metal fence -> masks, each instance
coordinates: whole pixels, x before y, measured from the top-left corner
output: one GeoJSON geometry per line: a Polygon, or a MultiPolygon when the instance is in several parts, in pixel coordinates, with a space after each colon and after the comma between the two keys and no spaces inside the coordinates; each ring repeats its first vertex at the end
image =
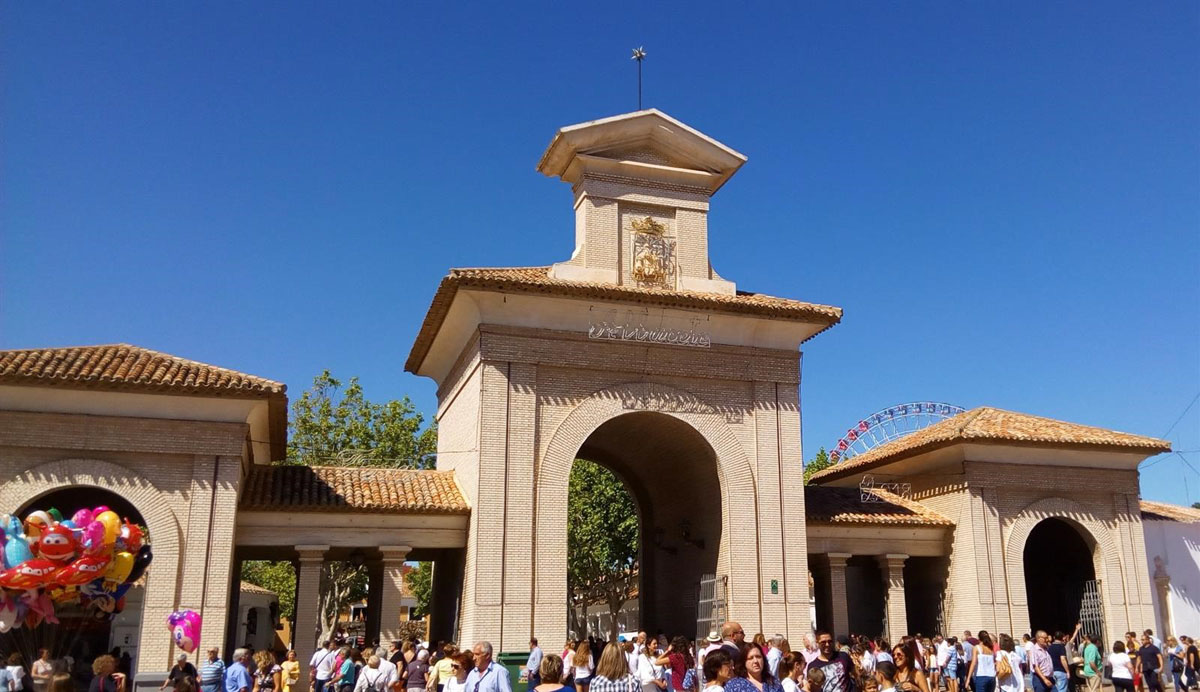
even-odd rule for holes
{"type": "Polygon", "coordinates": [[[696,639],[702,639],[728,619],[727,598],[727,577],[722,575],[708,574],[702,576],[697,587],[696,639]]]}

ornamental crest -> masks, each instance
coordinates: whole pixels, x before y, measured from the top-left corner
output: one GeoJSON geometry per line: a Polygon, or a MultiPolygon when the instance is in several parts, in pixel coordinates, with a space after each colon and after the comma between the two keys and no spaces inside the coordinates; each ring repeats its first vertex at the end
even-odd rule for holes
{"type": "Polygon", "coordinates": [[[675,241],[667,238],[665,225],[648,216],[632,222],[633,236],[633,245],[631,275],[639,286],[666,288],[674,288],[675,262],[675,241]]]}

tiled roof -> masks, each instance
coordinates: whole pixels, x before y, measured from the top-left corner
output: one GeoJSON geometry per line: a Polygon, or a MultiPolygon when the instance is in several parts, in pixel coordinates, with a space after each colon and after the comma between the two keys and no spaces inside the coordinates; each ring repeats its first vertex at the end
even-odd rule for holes
{"type": "Polygon", "coordinates": [[[276,593],[264,587],[245,581],[241,581],[239,590],[244,593],[251,593],[269,595],[277,595],[276,593]]]}
{"type": "Polygon", "coordinates": [[[453,514],[469,512],[469,508],[455,481],[453,472],[383,468],[344,467],[315,467],[292,465],[255,465],[245,482],[240,504],[241,510],[281,510],[297,512],[341,511],[400,514],[409,513],[453,514]]]}
{"type": "Polygon", "coordinates": [[[284,384],[251,375],[126,344],[11,350],[0,351],[0,384],[51,386],[113,390],[132,390],[168,393],[237,396],[281,395],[287,390],[284,384]]]}
{"type": "Polygon", "coordinates": [[[805,489],[806,521],[810,523],[901,525],[954,526],[952,521],[919,503],[887,491],[876,488],[870,493],[878,500],[874,502],[862,502],[862,492],[857,488],[849,488],[807,485],[805,489]]]}
{"type": "Polygon", "coordinates": [[[1195,523],[1200,522],[1200,509],[1146,500],[1140,500],[1140,509],[1143,520],[1173,521],[1187,523],[1195,523]]]}
{"type": "Polygon", "coordinates": [[[899,458],[911,456],[940,447],[963,442],[1005,442],[1053,447],[1068,447],[1126,449],[1156,453],[1170,450],[1170,443],[1163,440],[987,407],[979,407],[939,422],[813,474],[812,482],[841,477],[879,466],[899,458]]]}
{"type": "Polygon", "coordinates": [[[601,300],[621,301],[665,307],[731,312],[822,324],[827,329],[840,321],[843,312],[840,308],[740,291],[735,295],[560,280],[549,276],[549,267],[452,269],[441,281],[405,366],[406,370],[414,372],[419,369],[459,288],[477,289],[601,300]]]}

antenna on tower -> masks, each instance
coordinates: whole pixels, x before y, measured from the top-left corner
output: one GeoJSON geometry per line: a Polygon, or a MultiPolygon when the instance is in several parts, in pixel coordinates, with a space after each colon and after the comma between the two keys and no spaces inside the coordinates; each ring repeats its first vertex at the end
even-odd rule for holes
{"type": "Polygon", "coordinates": [[[637,62],[638,78],[638,110],[642,110],[642,63],[646,56],[646,52],[643,47],[639,47],[632,50],[632,59],[637,62]]]}

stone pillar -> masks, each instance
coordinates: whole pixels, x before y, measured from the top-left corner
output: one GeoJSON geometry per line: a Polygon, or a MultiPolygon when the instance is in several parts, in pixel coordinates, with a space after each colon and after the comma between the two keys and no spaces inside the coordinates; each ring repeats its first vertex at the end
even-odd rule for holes
{"type": "Polygon", "coordinates": [[[909,556],[904,554],[887,554],[877,557],[883,576],[885,595],[885,611],[887,616],[888,630],[887,634],[889,642],[897,642],[908,633],[903,567],[909,556]]]}
{"type": "Polygon", "coordinates": [[[366,635],[366,640],[369,645],[380,638],[383,577],[383,568],[381,559],[375,558],[367,561],[366,566],[368,577],[368,587],[366,621],[365,625],[366,635]]]}
{"type": "Polygon", "coordinates": [[[295,630],[293,634],[293,646],[302,667],[298,692],[305,692],[308,688],[308,663],[316,649],[319,615],[319,592],[321,572],[329,545],[297,545],[296,549],[299,557],[299,567],[297,571],[297,590],[295,602],[295,630]]]}
{"type": "Polygon", "coordinates": [[[851,555],[846,553],[829,553],[827,557],[829,561],[829,579],[831,599],[833,633],[835,637],[849,634],[848,598],[846,580],[846,564],[851,555]]]}
{"type": "Polygon", "coordinates": [[[382,555],[382,584],[380,637],[384,641],[400,640],[400,613],[403,589],[403,565],[412,547],[406,546],[381,546],[379,549],[382,555]]]}

